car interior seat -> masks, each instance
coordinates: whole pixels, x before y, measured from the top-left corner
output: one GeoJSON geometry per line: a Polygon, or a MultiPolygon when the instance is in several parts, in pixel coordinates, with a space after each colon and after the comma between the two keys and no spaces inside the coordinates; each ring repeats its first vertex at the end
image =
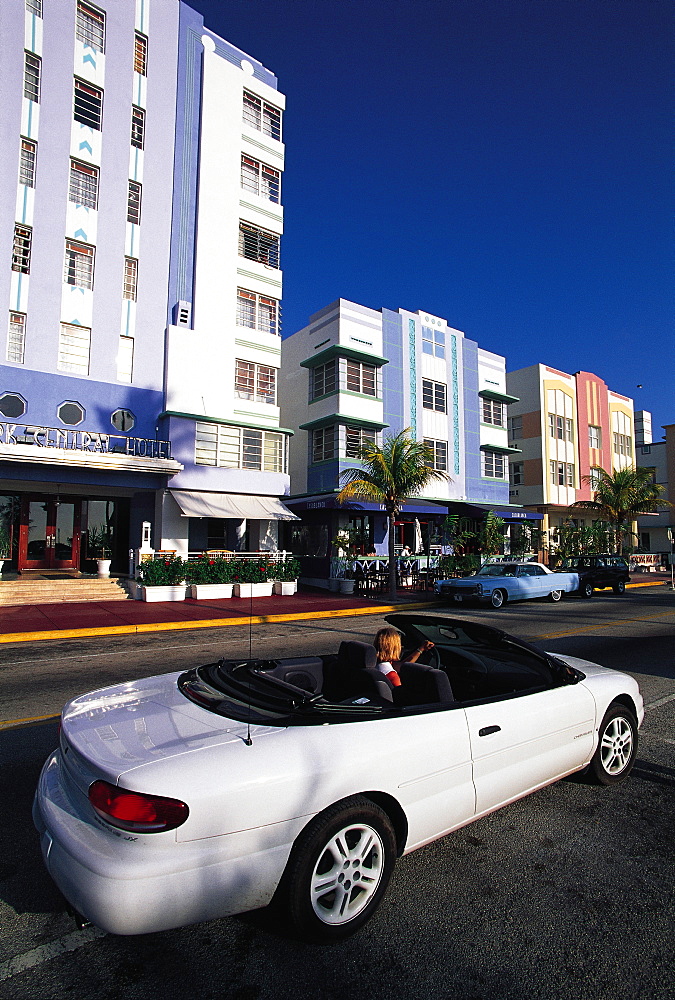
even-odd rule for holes
{"type": "Polygon", "coordinates": [[[455,699],[450,681],[445,671],[431,666],[414,662],[404,662],[399,665],[398,672],[401,679],[401,687],[396,690],[394,699],[396,703],[406,706],[429,704],[445,704],[454,703],[455,699]]]}
{"type": "Polygon", "coordinates": [[[393,687],[386,677],[377,670],[377,656],[374,646],[354,639],[341,642],[335,663],[326,672],[324,687],[324,694],[328,699],[339,702],[355,698],[364,697],[377,703],[393,703],[393,687]]]}
{"type": "Polygon", "coordinates": [[[275,677],[313,694],[321,693],[323,686],[323,663],[321,657],[305,657],[287,658],[276,661],[276,666],[267,672],[275,677]]]}

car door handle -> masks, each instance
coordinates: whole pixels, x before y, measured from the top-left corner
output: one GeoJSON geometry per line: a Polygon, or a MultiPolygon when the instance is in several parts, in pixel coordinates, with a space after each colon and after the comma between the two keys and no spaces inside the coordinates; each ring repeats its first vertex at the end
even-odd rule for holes
{"type": "Polygon", "coordinates": [[[484,727],[479,730],[479,736],[481,737],[490,735],[497,732],[501,731],[501,727],[497,725],[490,726],[484,727]]]}

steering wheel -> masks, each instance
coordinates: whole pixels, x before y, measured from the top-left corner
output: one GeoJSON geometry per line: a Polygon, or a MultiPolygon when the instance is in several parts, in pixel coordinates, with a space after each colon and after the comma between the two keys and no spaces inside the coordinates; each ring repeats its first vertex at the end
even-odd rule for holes
{"type": "Polygon", "coordinates": [[[418,658],[418,662],[423,662],[435,669],[441,669],[441,662],[439,653],[436,647],[432,647],[421,654],[420,658],[418,658]]]}

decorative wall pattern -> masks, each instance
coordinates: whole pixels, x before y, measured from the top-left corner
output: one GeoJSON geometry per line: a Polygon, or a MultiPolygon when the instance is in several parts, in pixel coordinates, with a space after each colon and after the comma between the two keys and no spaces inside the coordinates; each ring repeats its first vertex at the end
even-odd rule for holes
{"type": "Polygon", "coordinates": [[[416,360],[416,325],[414,319],[409,319],[409,344],[410,376],[410,406],[411,426],[412,436],[415,441],[417,438],[417,410],[416,387],[417,383],[416,360]]]}

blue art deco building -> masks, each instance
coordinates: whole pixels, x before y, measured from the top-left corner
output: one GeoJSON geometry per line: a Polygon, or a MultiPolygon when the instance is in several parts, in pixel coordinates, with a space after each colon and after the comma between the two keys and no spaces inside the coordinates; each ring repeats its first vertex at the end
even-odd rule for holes
{"type": "Polygon", "coordinates": [[[278,499],[288,493],[287,432],[280,428],[277,388],[280,359],[279,304],[282,288],[280,250],[284,99],[270,70],[205,28],[201,15],[177,0],[3,0],[1,37],[0,288],[6,323],[0,342],[0,514],[13,533],[12,559],[19,570],[77,570],[85,565],[104,529],[113,550],[113,569],[126,570],[129,547],[139,546],[141,522],[152,523],[152,545],[185,554],[189,549],[274,547],[279,519],[291,516],[278,499]]]}
{"type": "Polygon", "coordinates": [[[421,525],[441,519],[450,511],[480,519],[491,508],[508,522],[523,520],[525,512],[509,506],[508,454],[518,451],[507,443],[507,406],[516,399],[506,392],[505,358],[484,350],[442,318],[425,312],[375,310],[341,299],[313,315],[308,326],[284,340],[282,352],[282,421],[297,432],[290,445],[290,467],[293,497],[288,505],[303,518],[303,526],[292,529],[295,549],[318,558],[337,529],[348,526],[359,528],[375,551],[387,552],[386,522],[375,505],[362,505],[362,511],[342,509],[335,499],[341,472],[357,463],[359,449],[366,439],[377,442],[408,427],[414,439],[426,441],[434,453],[434,466],[446,474],[445,481],[434,481],[417,500],[406,505],[395,542],[413,546],[421,525]]]}

